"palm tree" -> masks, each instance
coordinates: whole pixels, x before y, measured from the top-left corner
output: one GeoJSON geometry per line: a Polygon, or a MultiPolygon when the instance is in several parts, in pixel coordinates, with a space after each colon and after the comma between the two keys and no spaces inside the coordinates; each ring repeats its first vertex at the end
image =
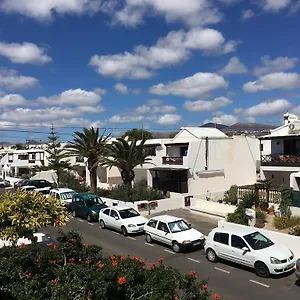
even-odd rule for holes
{"type": "Polygon", "coordinates": [[[101,136],[99,133],[99,128],[90,127],[90,129],[86,128],[83,128],[83,132],[77,132],[79,131],[74,132],[73,137],[73,141],[70,141],[65,148],[69,156],[83,157],[87,158],[87,165],[90,175],[90,184],[91,192],[95,193],[97,189],[97,164],[99,156],[103,155],[105,148],[107,142],[111,135],[105,136],[105,131],[101,136]]]}
{"type": "Polygon", "coordinates": [[[119,169],[124,184],[131,188],[135,175],[134,168],[139,165],[141,166],[146,163],[151,163],[151,158],[148,157],[149,155],[144,146],[146,139],[137,144],[137,140],[128,141],[128,140],[123,138],[119,138],[110,144],[106,144],[106,152],[104,157],[100,158],[99,163],[101,166],[105,166],[110,168],[115,167],[119,169]]]}

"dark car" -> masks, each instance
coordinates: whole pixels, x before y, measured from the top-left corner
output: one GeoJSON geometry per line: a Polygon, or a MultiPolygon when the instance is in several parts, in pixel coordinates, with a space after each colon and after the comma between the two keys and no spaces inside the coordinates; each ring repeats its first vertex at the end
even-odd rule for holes
{"type": "Polygon", "coordinates": [[[87,219],[89,221],[87,222],[96,221],[99,219],[99,213],[101,209],[108,207],[102,199],[98,196],[94,194],[88,193],[77,193],[79,194],[74,194],[73,197],[71,205],[71,209],[73,217],[79,216],[87,219]]]}
{"type": "Polygon", "coordinates": [[[49,187],[50,187],[51,189],[52,185],[49,181],[41,179],[37,179],[35,180],[25,180],[20,183],[19,187],[28,186],[35,186],[37,189],[49,187]]]}
{"type": "Polygon", "coordinates": [[[18,188],[21,187],[25,180],[23,179],[19,180],[14,183],[14,188],[18,188]]]}
{"type": "Polygon", "coordinates": [[[0,187],[5,188],[6,187],[10,187],[10,181],[0,178],[0,187]]]}

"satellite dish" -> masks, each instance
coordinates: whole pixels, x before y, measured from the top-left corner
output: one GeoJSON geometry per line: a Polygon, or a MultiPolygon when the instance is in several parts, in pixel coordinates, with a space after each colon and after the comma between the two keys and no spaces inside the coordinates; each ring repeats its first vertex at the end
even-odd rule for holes
{"type": "Polygon", "coordinates": [[[294,130],[295,126],[294,124],[289,124],[289,128],[290,130],[294,130]]]}

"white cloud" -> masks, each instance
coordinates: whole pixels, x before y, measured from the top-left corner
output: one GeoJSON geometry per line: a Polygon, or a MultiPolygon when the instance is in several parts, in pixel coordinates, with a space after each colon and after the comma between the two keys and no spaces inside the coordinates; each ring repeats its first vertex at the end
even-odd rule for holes
{"type": "Polygon", "coordinates": [[[138,106],[135,111],[137,114],[144,114],[150,112],[150,110],[151,110],[149,106],[145,105],[141,105],[143,106],[138,106]]]}
{"type": "Polygon", "coordinates": [[[100,88],[96,88],[94,89],[94,93],[95,93],[101,96],[106,94],[108,92],[104,89],[100,88]]]}
{"type": "Polygon", "coordinates": [[[128,94],[129,92],[129,90],[127,86],[121,83],[117,83],[114,87],[115,90],[124,95],[128,94]]]}
{"type": "Polygon", "coordinates": [[[0,96],[6,95],[5,94],[5,92],[1,90],[0,91],[0,96]]]}
{"type": "Polygon", "coordinates": [[[144,18],[150,16],[163,16],[168,23],[175,22],[181,22],[189,26],[195,26],[211,24],[217,24],[222,18],[222,14],[218,11],[217,7],[213,6],[212,1],[208,0],[163,0],[165,1],[157,0],[125,0],[125,5],[120,8],[120,2],[115,2],[115,5],[106,6],[104,10],[112,15],[112,24],[120,24],[132,27],[136,26],[144,22],[144,18]]]}
{"type": "Polygon", "coordinates": [[[225,97],[224,97],[215,98],[215,99],[211,101],[198,100],[196,101],[186,101],[183,106],[184,108],[185,109],[190,112],[203,112],[214,111],[220,108],[225,107],[231,104],[233,102],[232,101],[225,97]]]}
{"type": "Polygon", "coordinates": [[[147,104],[150,106],[159,106],[163,104],[163,101],[158,99],[151,99],[147,101],[147,104]]]}
{"type": "Polygon", "coordinates": [[[264,56],[262,57],[261,58],[261,62],[262,66],[254,68],[254,74],[256,75],[260,75],[273,72],[279,72],[289,70],[294,68],[299,60],[298,58],[294,57],[295,58],[281,57],[277,57],[277,58],[273,60],[268,56],[264,56]]]}
{"type": "Polygon", "coordinates": [[[38,83],[38,79],[34,78],[35,77],[25,76],[19,75],[17,71],[3,68],[0,68],[0,87],[5,89],[8,90],[19,90],[28,88],[32,87],[38,83]]]}
{"type": "Polygon", "coordinates": [[[160,83],[151,87],[149,90],[150,93],[160,95],[171,95],[188,97],[195,97],[200,96],[208,92],[221,88],[227,88],[228,84],[223,77],[217,74],[211,73],[197,73],[192,76],[179,80],[167,83],[166,84],[160,83]]]}
{"type": "Polygon", "coordinates": [[[89,65],[95,68],[96,72],[104,76],[111,76],[117,78],[145,79],[154,76],[157,69],[177,65],[188,60],[191,56],[193,51],[201,51],[205,54],[223,54],[236,51],[236,47],[241,42],[237,41],[232,41],[226,42],[221,32],[213,29],[194,28],[188,31],[178,30],[180,31],[172,31],[166,36],[159,39],[155,45],[149,47],[140,45],[135,47],[132,53],[128,52],[111,55],[95,55],[91,57],[89,65]]]}
{"type": "Polygon", "coordinates": [[[300,118],[300,105],[298,106],[293,108],[292,112],[295,114],[300,118]]]}
{"type": "Polygon", "coordinates": [[[140,115],[141,116],[125,114],[123,115],[115,115],[108,119],[107,122],[116,124],[123,123],[128,123],[141,122],[144,118],[144,117],[140,115]]]}
{"type": "Polygon", "coordinates": [[[10,43],[0,42],[0,56],[3,56],[7,58],[12,62],[14,63],[25,64],[44,64],[52,61],[52,58],[45,54],[45,49],[38,46],[32,43],[25,42],[21,44],[22,43],[10,43]]]}
{"type": "Polygon", "coordinates": [[[225,115],[221,115],[213,119],[208,119],[204,120],[203,124],[210,123],[214,123],[221,124],[225,125],[230,126],[238,122],[238,117],[233,115],[223,114],[225,115]]]}
{"type": "Polygon", "coordinates": [[[246,21],[244,20],[248,20],[255,17],[255,13],[250,9],[246,9],[248,10],[243,10],[241,16],[241,20],[246,21]]]}
{"type": "Polygon", "coordinates": [[[229,61],[227,65],[219,71],[219,73],[224,75],[235,74],[240,74],[247,73],[247,67],[242,63],[240,61],[238,57],[232,57],[229,61]]]}
{"type": "Polygon", "coordinates": [[[132,92],[132,93],[136,95],[142,94],[140,93],[142,92],[141,89],[134,89],[130,91],[132,92]]]}
{"type": "Polygon", "coordinates": [[[260,0],[260,5],[262,5],[263,10],[273,12],[277,12],[283,9],[288,7],[291,3],[291,0],[260,0]]]}
{"type": "Polygon", "coordinates": [[[158,117],[156,121],[155,122],[160,125],[164,126],[167,125],[171,125],[176,124],[181,121],[182,117],[180,115],[174,114],[165,114],[165,115],[158,117]]]}
{"type": "Polygon", "coordinates": [[[55,13],[61,15],[68,14],[79,15],[95,13],[100,10],[102,0],[41,0],[2,0],[2,2],[0,5],[0,9],[6,13],[11,14],[18,14],[41,21],[51,21],[55,13]]]}
{"type": "Polygon", "coordinates": [[[300,75],[296,73],[287,73],[279,72],[277,73],[272,73],[265,75],[261,76],[258,80],[244,84],[243,87],[244,91],[249,92],[267,91],[279,89],[283,89],[286,90],[291,89],[295,89],[300,87],[300,75]]]}
{"type": "Polygon", "coordinates": [[[37,103],[38,102],[49,105],[70,105],[81,106],[96,105],[101,99],[100,95],[96,94],[95,92],[83,90],[81,89],[74,89],[76,90],[71,89],[63,92],[61,94],[49,97],[40,97],[37,99],[37,103]]]}
{"type": "Polygon", "coordinates": [[[0,97],[0,107],[3,108],[10,106],[18,106],[25,105],[26,101],[25,100],[21,95],[15,94],[9,94],[7,95],[2,96],[4,97],[0,97]]]}
{"type": "Polygon", "coordinates": [[[96,114],[104,112],[106,110],[101,106],[80,106],[76,108],[76,111],[80,113],[96,114]]]}
{"type": "Polygon", "coordinates": [[[151,108],[151,112],[155,114],[163,113],[165,114],[172,113],[176,112],[177,108],[175,106],[169,105],[165,105],[161,106],[155,106],[151,108]]]}
{"type": "Polygon", "coordinates": [[[273,101],[267,102],[263,102],[257,105],[244,109],[240,109],[239,112],[242,115],[246,117],[258,117],[273,116],[280,115],[287,111],[292,105],[291,104],[288,100],[282,99],[278,99],[273,101]]]}

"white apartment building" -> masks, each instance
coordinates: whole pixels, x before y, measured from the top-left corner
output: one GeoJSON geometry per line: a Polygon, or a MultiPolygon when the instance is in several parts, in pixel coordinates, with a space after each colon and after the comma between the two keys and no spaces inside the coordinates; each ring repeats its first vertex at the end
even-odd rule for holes
{"type": "Polygon", "coordinates": [[[297,116],[288,113],[284,115],[284,125],[281,126],[272,130],[269,135],[264,136],[260,138],[261,166],[260,170],[261,172],[261,178],[271,180],[274,185],[284,184],[291,187],[296,191],[300,191],[300,120],[298,120],[297,116]]]}
{"type": "Polygon", "coordinates": [[[152,155],[152,163],[143,165],[143,167],[137,167],[135,172],[137,181],[143,179],[147,180],[149,186],[161,189],[165,192],[189,193],[191,195],[198,195],[216,191],[224,191],[229,189],[232,184],[241,185],[255,184],[257,177],[257,173],[259,169],[259,141],[256,137],[240,136],[229,137],[219,130],[215,128],[191,127],[183,127],[173,139],[153,140],[149,140],[145,143],[152,155]]]}

